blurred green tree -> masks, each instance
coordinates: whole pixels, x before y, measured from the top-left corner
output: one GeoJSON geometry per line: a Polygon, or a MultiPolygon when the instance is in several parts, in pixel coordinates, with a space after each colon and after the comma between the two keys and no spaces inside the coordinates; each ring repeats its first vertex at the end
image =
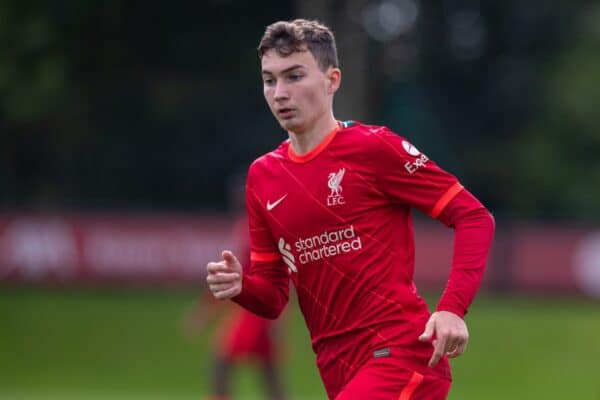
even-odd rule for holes
{"type": "Polygon", "coordinates": [[[457,1],[429,2],[380,0],[304,1],[269,1],[260,7],[250,2],[145,3],[111,0],[103,2],[3,0],[0,5],[0,209],[77,208],[174,210],[226,209],[227,177],[244,168],[256,157],[286,139],[262,100],[256,45],[267,23],[301,16],[319,18],[333,27],[338,39],[344,78],[336,109],[339,118],[386,124],[408,137],[443,166],[455,172],[498,215],[526,218],[599,218],[598,114],[594,103],[599,96],[598,9],[584,0],[548,2],[542,0],[497,2],[457,1]]]}
{"type": "Polygon", "coordinates": [[[600,96],[600,7],[583,11],[575,25],[579,28],[569,36],[570,46],[543,71],[543,86],[541,107],[531,122],[524,127],[522,133],[512,138],[507,144],[513,167],[515,171],[513,185],[516,189],[510,194],[508,207],[524,214],[542,218],[552,216],[600,221],[600,114],[597,109],[600,96]]]}

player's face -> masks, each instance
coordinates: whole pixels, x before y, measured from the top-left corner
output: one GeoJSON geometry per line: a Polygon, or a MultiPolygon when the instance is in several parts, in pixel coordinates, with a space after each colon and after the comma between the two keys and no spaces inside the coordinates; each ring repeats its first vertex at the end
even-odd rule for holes
{"type": "Polygon", "coordinates": [[[296,52],[286,57],[282,57],[274,50],[268,50],[261,59],[264,94],[266,100],[274,116],[285,130],[300,134],[314,126],[316,122],[332,113],[332,97],[339,84],[339,69],[331,68],[324,72],[319,67],[314,57],[310,51],[296,52]]]}

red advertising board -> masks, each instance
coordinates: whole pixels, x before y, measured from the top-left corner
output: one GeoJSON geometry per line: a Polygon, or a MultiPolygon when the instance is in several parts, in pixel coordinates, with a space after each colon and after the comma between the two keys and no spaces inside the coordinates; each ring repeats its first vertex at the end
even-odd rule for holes
{"type": "MultiPolygon", "coordinates": [[[[204,280],[206,263],[219,257],[221,251],[235,243],[232,235],[233,221],[226,216],[107,214],[59,215],[6,215],[0,215],[0,282],[59,282],[67,284],[85,282],[122,282],[197,283],[204,280]]],[[[547,291],[569,293],[582,293],[600,298],[600,229],[562,225],[502,224],[497,222],[496,234],[483,286],[526,292],[547,291]]],[[[453,230],[433,221],[417,219],[415,223],[416,247],[415,280],[420,288],[442,289],[446,281],[451,263],[453,247],[453,230]]]]}
{"type": "Polygon", "coordinates": [[[218,257],[222,249],[231,243],[231,220],[224,218],[199,216],[159,215],[73,215],[69,216],[47,215],[26,215],[0,216],[0,280],[43,281],[129,281],[133,280],[154,281],[196,281],[204,278],[206,261],[218,257]]]}

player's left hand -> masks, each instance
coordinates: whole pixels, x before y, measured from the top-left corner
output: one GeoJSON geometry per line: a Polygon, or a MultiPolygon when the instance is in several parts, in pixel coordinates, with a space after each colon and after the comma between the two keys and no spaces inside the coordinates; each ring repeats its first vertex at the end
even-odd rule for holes
{"type": "Polygon", "coordinates": [[[426,324],[424,332],[419,336],[419,340],[425,342],[429,341],[435,336],[433,342],[434,352],[429,362],[429,367],[434,367],[444,354],[449,358],[456,357],[464,353],[466,349],[469,337],[467,326],[463,319],[454,313],[447,311],[438,311],[433,313],[426,324]]]}

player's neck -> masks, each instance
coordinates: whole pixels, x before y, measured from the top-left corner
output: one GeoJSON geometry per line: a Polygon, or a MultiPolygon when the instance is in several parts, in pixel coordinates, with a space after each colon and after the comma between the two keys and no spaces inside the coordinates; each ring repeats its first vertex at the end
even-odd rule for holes
{"type": "Polygon", "coordinates": [[[299,155],[303,155],[309,152],[319,145],[332,130],[336,128],[338,122],[335,118],[332,113],[331,113],[318,120],[311,126],[302,131],[296,132],[288,131],[292,148],[295,153],[299,155]]]}

